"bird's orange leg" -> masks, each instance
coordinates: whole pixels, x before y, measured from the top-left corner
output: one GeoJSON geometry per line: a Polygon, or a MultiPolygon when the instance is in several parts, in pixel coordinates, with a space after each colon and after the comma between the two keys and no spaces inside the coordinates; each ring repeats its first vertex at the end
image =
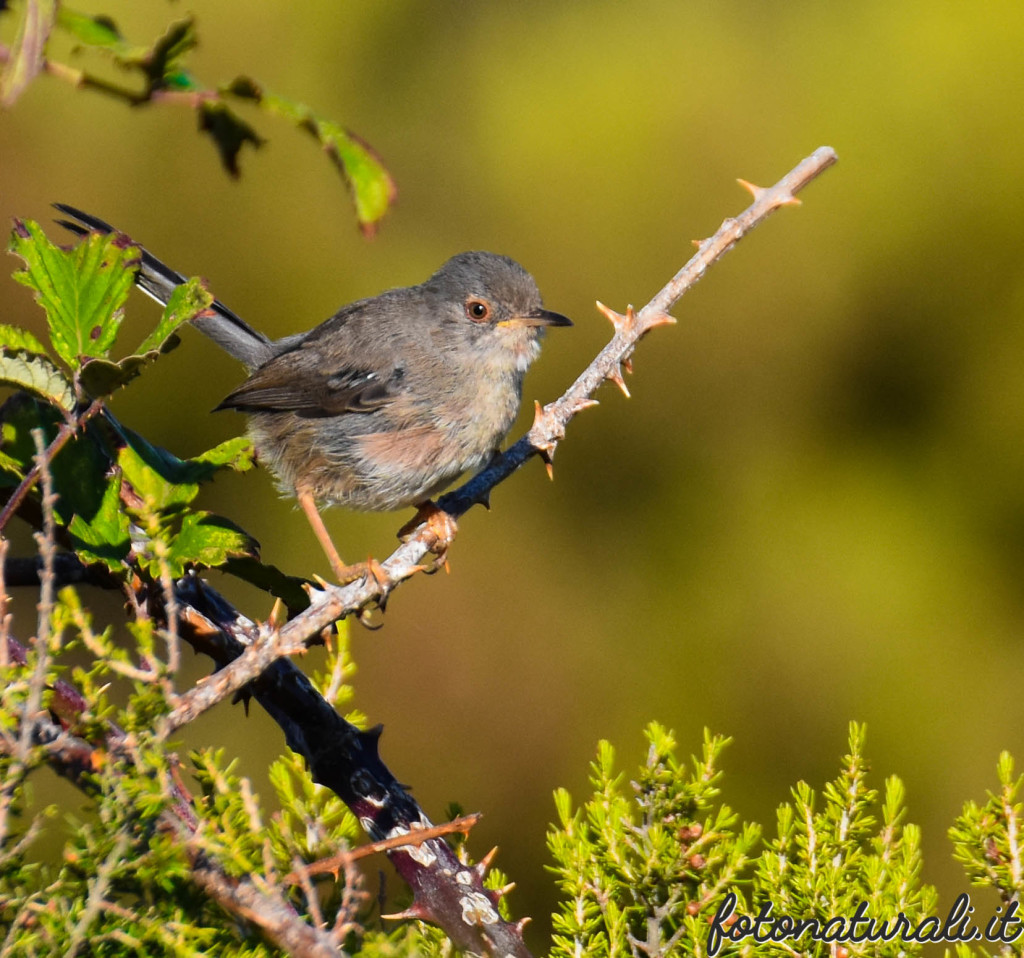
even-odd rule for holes
{"type": "Polygon", "coordinates": [[[374,567],[378,563],[370,562],[347,565],[341,558],[327,530],[312,494],[307,490],[296,490],[297,500],[303,511],[329,562],[337,582],[342,585],[355,581],[365,575],[370,575],[380,583],[383,581],[374,567]]]}

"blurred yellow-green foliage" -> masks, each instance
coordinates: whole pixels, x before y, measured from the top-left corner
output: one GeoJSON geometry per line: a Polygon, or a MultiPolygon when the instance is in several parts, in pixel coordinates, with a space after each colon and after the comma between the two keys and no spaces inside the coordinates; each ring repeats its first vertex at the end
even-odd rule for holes
{"type": "MultiPolygon", "coordinates": [[[[84,10],[112,14],[130,39],[147,43],[174,17],[194,12],[202,40],[192,67],[211,86],[244,72],[358,131],[381,153],[400,186],[399,202],[371,243],[359,237],[341,181],[304,135],[254,115],[266,146],[243,156],[241,181],[227,179],[188,111],[171,105],[137,109],[42,77],[0,122],[0,215],[49,219],[51,200],[70,202],[114,222],[184,272],[206,275],[220,298],[273,337],[308,328],[351,299],[422,279],[454,251],[482,247],[514,256],[536,275],[548,305],[576,318],[577,329],[552,334],[524,398],[553,399],[589,360],[610,331],[592,303],[642,304],[692,253],[691,243],[747,204],[735,177],[768,184],[823,142],[836,147],[842,161],[736,249],[674,311],[680,323],[641,344],[628,402],[607,385],[558,451],[554,485],[534,462],[463,520],[448,576],[420,577],[393,597],[382,632],[355,631],[358,705],[386,727],[382,754],[436,819],[450,799],[488,815],[471,840],[477,855],[498,842],[502,865],[519,883],[512,910],[546,919],[553,892],[544,864],[544,831],[558,784],[581,795],[596,739],[610,737],[632,768],[649,718],[674,727],[684,748],[698,749],[702,726],[736,736],[726,760],[725,799],[769,827],[792,782],[832,777],[850,718],[866,721],[877,784],[892,771],[906,779],[911,817],[924,825],[927,872],[947,903],[966,887],[944,835],[964,800],[994,786],[998,750],[1024,751],[1024,188],[1021,184],[1024,9],[1019,3],[470,2],[275,2],[83,0],[84,10]]],[[[207,413],[240,378],[241,369],[195,333],[114,403],[123,421],[183,456],[242,431],[240,416],[207,413]]],[[[203,504],[232,516],[261,540],[265,559],[299,574],[329,571],[303,519],[260,472],[218,480],[203,504]]],[[[257,779],[284,742],[264,716],[223,705],[190,730],[189,742],[225,744],[257,779]]],[[[334,513],[328,521],[347,558],[389,553],[401,517],[334,513]]],[[[41,316],[24,288],[0,285],[0,320],[38,326],[41,316]]],[[[156,310],[139,297],[127,321],[148,329],[156,310]]],[[[260,596],[241,595],[257,615],[266,611],[260,596]]]]}

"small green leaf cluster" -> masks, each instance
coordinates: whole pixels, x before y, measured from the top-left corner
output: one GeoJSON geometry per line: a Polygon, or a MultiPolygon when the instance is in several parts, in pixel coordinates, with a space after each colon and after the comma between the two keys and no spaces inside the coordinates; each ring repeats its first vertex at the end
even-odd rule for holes
{"type": "Polygon", "coordinates": [[[109,357],[123,320],[123,307],[140,260],[140,250],[121,235],[90,234],[70,251],[50,242],[36,222],[16,220],[9,248],[25,265],[13,274],[16,281],[34,290],[36,299],[45,311],[55,359],[34,336],[13,327],[0,325],[0,380],[35,393],[67,413],[83,402],[107,396],[134,378],[144,366],[177,344],[175,329],[209,307],[213,298],[197,279],[182,286],[176,292],[156,328],[133,353],[117,361],[109,357]]]}
{"type": "Polygon", "coordinates": [[[81,696],[62,683],[62,656],[80,644],[101,652],[110,650],[110,632],[94,633],[90,617],[71,590],[63,590],[52,615],[53,629],[46,644],[34,643],[21,662],[14,660],[0,668],[0,725],[5,742],[0,754],[0,928],[7,953],[28,956],[147,953],[197,954],[216,944],[218,932],[193,919],[209,907],[188,880],[188,856],[167,810],[178,800],[172,756],[153,733],[154,715],[165,713],[168,705],[157,684],[136,679],[124,705],[115,706],[108,695],[110,680],[118,675],[124,656],[73,670],[81,696]],[[34,809],[31,780],[41,769],[53,765],[88,797],[86,807],[77,815],[65,814],[62,828],[55,824],[56,808],[34,809]],[[60,858],[54,861],[45,851],[62,832],[60,858]],[[62,717],[64,728],[54,722],[32,723],[33,715],[62,717]],[[71,709],[72,694],[82,711],[71,709]]]}
{"type": "MultiPolygon", "coordinates": [[[[290,751],[270,766],[270,779],[280,810],[265,816],[250,782],[236,773],[237,761],[226,761],[223,750],[201,750],[191,756],[200,793],[195,798],[195,808],[204,820],[218,822],[216,830],[202,829],[192,843],[218,861],[228,874],[238,878],[259,874],[269,883],[279,882],[299,864],[333,856],[349,846],[359,833],[355,818],[340,799],[327,789],[312,783],[300,757],[290,751]]],[[[319,904],[332,922],[341,903],[342,884],[329,875],[333,891],[319,899],[319,904]]]]}
{"type": "MultiPolygon", "coordinates": [[[[878,792],[867,784],[868,768],[864,755],[865,727],[854,722],[850,727],[849,752],[843,759],[839,777],[825,785],[820,800],[808,783],[800,782],[793,790],[793,801],[780,806],[777,813],[777,832],[760,857],[753,877],[751,899],[755,911],[770,901],[774,919],[784,916],[801,921],[815,919],[823,929],[834,918],[850,918],[859,912],[879,930],[883,921],[891,927],[901,913],[913,927],[934,913],[938,899],[933,887],[921,882],[921,834],[918,826],[905,822],[905,787],[895,775],[887,778],[880,810],[878,792]]],[[[895,938],[888,942],[843,942],[848,954],[905,955],[921,953],[922,944],[895,938]]],[[[814,941],[809,934],[800,940],[804,954],[830,956],[834,945],[828,941],[814,941]]],[[[758,945],[767,954],[791,954],[787,943],[758,945]]]]}
{"type": "Polygon", "coordinates": [[[63,674],[68,656],[81,648],[88,656],[88,665],[74,664],[69,671],[79,698],[79,707],[73,714],[61,707],[60,696],[50,691],[51,707],[84,742],[104,742],[113,727],[131,733],[147,734],[168,710],[168,697],[163,693],[169,676],[158,646],[160,635],[151,618],[142,618],[126,624],[131,642],[118,641],[113,625],[97,630],[92,616],[73,587],[65,587],[60,592],[52,614],[53,631],[62,640],[53,653],[52,667],[56,674],[63,674]]]}

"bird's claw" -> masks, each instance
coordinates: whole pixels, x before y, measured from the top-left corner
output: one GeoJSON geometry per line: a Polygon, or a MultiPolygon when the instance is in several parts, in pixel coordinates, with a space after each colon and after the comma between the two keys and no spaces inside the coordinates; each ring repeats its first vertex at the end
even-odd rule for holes
{"type": "Polygon", "coordinates": [[[421,504],[415,516],[399,530],[398,537],[404,542],[408,541],[420,526],[425,525],[429,541],[430,551],[439,559],[435,567],[442,564],[447,567],[447,552],[457,532],[457,522],[453,517],[430,501],[421,504]]]}

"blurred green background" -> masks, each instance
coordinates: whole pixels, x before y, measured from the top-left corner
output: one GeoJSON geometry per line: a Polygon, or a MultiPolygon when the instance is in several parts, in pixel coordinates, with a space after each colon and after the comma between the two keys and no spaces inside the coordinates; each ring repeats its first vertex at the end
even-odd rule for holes
{"type": "MultiPolygon", "coordinates": [[[[768,185],[821,143],[835,146],[842,161],[716,267],[674,311],[680,322],[640,344],[629,402],[607,385],[558,451],[553,485],[535,461],[462,521],[448,576],[420,577],[394,595],[381,632],[353,629],[359,707],[385,726],[383,757],[436,819],[450,799],[487,814],[471,841],[476,855],[499,843],[499,863],[519,884],[511,906],[545,929],[553,894],[543,839],[558,784],[581,796],[597,738],[611,738],[628,770],[642,758],[641,726],[654,718],[676,729],[684,752],[698,749],[703,726],[732,735],[724,797],[746,817],[774,825],[774,807],[800,777],[818,786],[836,771],[850,718],[867,721],[876,785],[895,772],[907,782],[911,819],[925,826],[926,878],[939,885],[944,908],[966,886],[944,834],[963,803],[994,786],[998,750],[1024,755],[1024,375],[1024,188],[1021,184],[1024,9],[1019,3],[359,3],[202,0],[181,4],[82,1],[83,10],[113,14],[130,40],[149,42],[171,18],[195,12],[202,41],[191,63],[207,85],[245,73],[360,132],[383,156],[401,188],[398,204],[371,243],[359,237],[341,181],[310,140],[279,122],[251,115],[268,144],[243,156],[241,181],[228,180],[185,108],[137,109],[42,77],[0,122],[0,215],[50,220],[49,202],[61,199],[107,218],[186,273],[202,273],[231,307],[274,337],[311,327],[347,300],[421,280],[454,251],[481,247],[514,256],[535,274],[548,305],[575,318],[577,328],[552,334],[524,390],[527,404],[556,397],[609,336],[592,302],[643,304],[693,252],[690,244],[748,203],[736,176],[768,185]]],[[[123,421],[183,456],[242,431],[242,417],[208,412],[241,379],[241,368],[197,334],[186,333],[183,345],[113,403],[123,421]]],[[[264,558],[296,574],[329,573],[305,521],[262,472],[219,479],[203,504],[233,517],[261,540],[264,558]]],[[[225,745],[256,779],[284,742],[265,716],[222,705],[188,732],[187,743],[225,745]]],[[[328,522],[347,559],[387,554],[406,515],[360,516],[334,511],[328,522]]],[[[0,284],[1,320],[38,326],[40,315],[24,288],[0,284]]],[[[147,330],[156,310],[139,297],[127,321],[147,330]]],[[[254,615],[267,612],[261,596],[234,591],[254,615]]]]}

